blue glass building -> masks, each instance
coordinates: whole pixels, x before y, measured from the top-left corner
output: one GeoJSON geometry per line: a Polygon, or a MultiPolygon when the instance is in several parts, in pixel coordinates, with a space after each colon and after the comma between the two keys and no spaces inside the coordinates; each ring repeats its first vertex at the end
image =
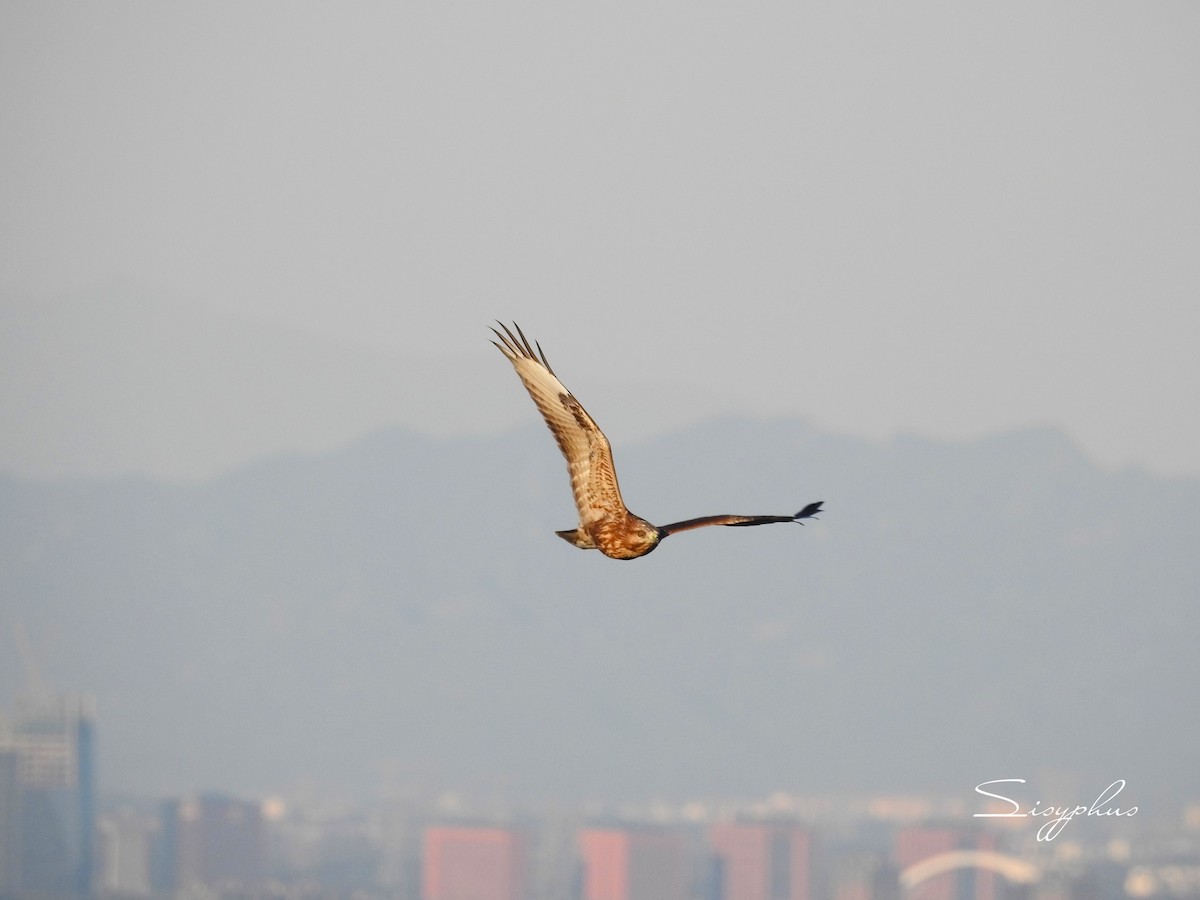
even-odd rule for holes
{"type": "Polygon", "coordinates": [[[8,813],[0,823],[0,890],[14,895],[75,900],[90,897],[94,873],[95,781],[95,728],[91,700],[76,696],[41,696],[19,699],[13,725],[0,751],[9,761],[10,776],[7,788],[0,778],[0,791],[8,790],[16,795],[8,813]]]}

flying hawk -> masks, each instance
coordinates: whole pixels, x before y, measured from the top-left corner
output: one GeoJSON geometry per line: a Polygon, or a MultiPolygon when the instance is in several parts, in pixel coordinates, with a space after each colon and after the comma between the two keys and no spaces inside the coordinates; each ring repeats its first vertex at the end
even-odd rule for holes
{"type": "Polygon", "coordinates": [[[500,342],[492,342],[512,364],[545,420],[567,462],[580,522],[576,529],[555,532],[563,539],[581,549],[598,549],[607,556],[616,559],[634,559],[652,552],[664,538],[675,533],[705,526],[751,526],[815,518],[822,506],[822,501],[810,503],[794,515],[712,515],[656,526],[631,513],[623,502],[617,480],[609,442],[599,427],[576,399],[555,376],[539,344],[532,345],[515,323],[516,334],[500,322],[503,333],[492,328],[500,342]]]}

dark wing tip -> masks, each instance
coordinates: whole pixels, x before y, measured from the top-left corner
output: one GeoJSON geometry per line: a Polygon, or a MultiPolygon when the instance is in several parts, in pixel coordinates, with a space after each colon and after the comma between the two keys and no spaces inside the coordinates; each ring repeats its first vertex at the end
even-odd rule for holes
{"type": "Polygon", "coordinates": [[[504,346],[496,345],[511,359],[515,357],[522,357],[541,364],[552,374],[554,373],[539,343],[532,342],[526,337],[517,323],[513,322],[511,328],[499,320],[495,323],[503,329],[504,335],[494,327],[490,329],[500,340],[504,346]]]}
{"type": "Polygon", "coordinates": [[[822,511],[823,501],[817,501],[807,505],[792,518],[797,521],[807,518],[815,518],[817,513],[822,511]]]}
{"type": "Polygon", "coordinates": [[[504,330],[503,334],[494,327],[489,328],[499,340],[501,342],[491,341],[507,358],[513,359],[517,356],[521,355],[510,330],[501,322],[498,319],[496,324],[504,330]]]}

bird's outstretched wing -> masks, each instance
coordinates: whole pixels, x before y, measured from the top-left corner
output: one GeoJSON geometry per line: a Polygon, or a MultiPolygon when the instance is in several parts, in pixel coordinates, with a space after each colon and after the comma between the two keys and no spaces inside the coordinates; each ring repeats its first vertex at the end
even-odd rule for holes
{"type": "Polygon", "coordinates": [[[581,526],[612,516],[623,515],[626,511],[618,486],[609,442],[596,423],[554,374],[539,344],[532,344],[514,322],[515,333],[502,323],[498,322],[504,333],[492,328],[500,342],[493,342],[512,364],[542,415],[566,460],[581,526]]]}
{"type": "Polygon", "coordinates": [[[818,501],[809,504],[795,515],[735,515],[731,514],[707,516],[677,522],[658,527],[662,537],[679,532],[702,527],[719,525],[724,526],[753,526],[772,523],[793,522],[803,523],[803,519],[814,518],[821,509],[823,501],[818,501]]]}

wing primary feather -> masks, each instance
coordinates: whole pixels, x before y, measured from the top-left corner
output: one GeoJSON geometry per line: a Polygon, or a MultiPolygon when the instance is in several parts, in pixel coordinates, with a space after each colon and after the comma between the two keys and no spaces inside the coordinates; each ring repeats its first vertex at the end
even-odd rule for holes
{"type": "MultiPolygon", "coordinates": [[[[512,327],[516,330],[516,334],[513,338],[518,345],[522,345],[527,349],[528,342],[519,326],[514,322],[512,327]]],[[[505,329],[512,336],[512,331],[506,324],[505,329]]]]}
{"type": "Polygon", "coordinates": [[[535,342],[535,344],[542,363],[551,374],[555,374],[546,356],[539,343],[535,342]]]}
{"type": "MultiPolygon", "coordinates": [[[[496,345],[506,357],[511,359],[518,355],[509,337],[494,328],[490,328],[504,346],[497,344],[496,345]]],[[[507,332],[509,331],[500,321],[496,322],[507,332]]]]}
{"type": "Polygon", "coordinates": [[[504,331],[504,339],[506,344],[514,355],[518,357],[524,355],[520,347],[519,341],[508,326],[500,323],[504,331]]]}
{"type": "Polygon", "coordinates": [[[526,337],[518,324],[514,322],[513,324],[517,331],[524,349],[528,358],[536,360],[536,356],[528,338],[526,337]]]}
{"type": "Polygon", "coordinates": [[[817,501],[807,505],[795,515],[794,520],[798,521],[807,518],[816,518],[816,514],[822,510],[823,501],[817,501]]]}

